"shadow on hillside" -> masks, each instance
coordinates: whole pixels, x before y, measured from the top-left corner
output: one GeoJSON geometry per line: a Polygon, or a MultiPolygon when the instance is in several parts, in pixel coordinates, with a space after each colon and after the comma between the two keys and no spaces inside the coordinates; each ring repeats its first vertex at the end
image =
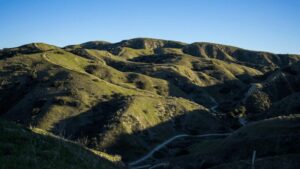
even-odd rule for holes
{"type": "Polygon", "coordinates": [[[250,83],[244,83],[238,80],[228,80],[221,84],[212,85],[204,87],[196,85],[190,82],[183,78],[182,79],[176,78],[169,80],[169,92],[170,96],[181,97],[193,101],[202,105],[208,108],[210,108],[218,104],[222,108],[227,111],[231,108],[236,106],[240,104],[245,94],[250,87],[250,83]],[[179,90],[184,94],[179,95],[173,91],[179,90]]]}
{"type": "MultiPolygon", "coordinates": [[[[276,157],[280,155],[285,159],[284,155],[296,154],[294,155],[300,154],[300,149],[299,144],[294,144],[300,141],[300,135],[299,130],[300,128],[299,117],[292,119],[280,119],[265,121],[261,121],[257,123],[253,123],[237,131],[232,135],[225,138],[217,139],[210,137],[203,139],[192,139],[194,138],[179,139],[168,144],[164,148],[153,154],[150,160],[159,160],[157,161],[171,160],[171,164],[178,164],[190,168],[207,168],[226,163],[236,162],[242,160],[247,163],[251,161],[253,151],[257,151],[257,159],[276,157]],[[211,142],[208,141],[212,138],[211,142]],[[193,148],[190,147],[194,144],[193,148]]],[[[112,145],[112,147],[108,147],[109,152],[121,154],[125,162],[136,160],[145,155],[156,146],[160,144],[175,135],[182,133],[184,133],[193,135],[211,133],[224,133],[231,132],[227,129],[223,128],[211,127],[216,124],[213,119],[203,117],[202,115],[201,120],[190,117],[198,122],[193,127],[190,123],[186,126],[179,126],[184,129],[174,133],[175,132],[170,131],[166,125],[171,125],[167,122],[159,125],[133,134],[123,134],[119,136],[117,144],[112,145]],[[145,141],[144,137],[149,137],[149,132],[158,133],[154,140],[149,140],[147,150],[141,142],[145,141]]],[[[191,112],[191,117],[196,112],[191,112]]],[[[182,125],[184,123],[178,123],[182,125]]]]}
{"type": "Polygon", "coordinates": [[[216,117],[211,115],[209,112],[196,110],[197,111],[188,112],[184,115],[181,115],[167,121],[146,129],[134,131],[132,134],[127,134],[123,133],[119,135],[116,142],[112,144],[108,147],[105,147],[107,151],[118,154],[122,155],[124,161],[131,161],[143,155],[159,144],[176,135],[181,134],[197,135],[201,134],[216,133],[223,133],[231,131],[229,125],[221,119],[216,118],[216,117]]]}
{"type": "Polygon", "coordinates": [[[120,121],[119,117],[124,103],[122,100],[112,100],[107,102],[98,104],[90,110],[82,113],[77,116],[68,118],[58,123],[52,132],[57,133],[62,133],[66,137],[73,140],[84,140],[84,144],[91,148],[94,148],[100,150],[105,150],[110,153],[122,155],[124,161],[132,160],[142,155],[158,144],[171,137],[181,133],[184,133],[193,135],[211,133],[222,133],[230,131],[229,125],[222,119],[220,119],[206,111],[202,110],[197,110],[190,112],[186,112],[183,114],[151,127],[144,129],[141,126],[135,130],[132,134],[124,134],[127,132],[121,129],[120,129],[116,136],[109,137],[111,133],[105,136],[110,138],[112,140],[103,139],[104,133],[109,132],[108,128],[116,126],[120,127],[120,123],[131,125],[131,127],[135,127],[136,121],[131,121],[127,118],[120,121]],[[104,141],[108,144],[105,146],[98,144],[104,141]]]}
{"type": "Polygon", "coordinates": [[[105,131],[105,125],[116,122],[121,110],[124,108],[127,98],[123,96],[117,95],[113,95],[111,99],[106,101],[100,102],[85,112],[79,113],[79,115],[64,119],[60,121],[56,124],[52,130],[53,133],[62,134],[66,137],[74,140],[86,137],[90,139],[105,131]]]}
{"type": "Polygon", "coordinates": [[[110,167],[114,168],[114,164],[106,159],[90,151],[74,142],[68,141],[58,137],[49,135],[44,131],[37,129],[33,129],[35,132],[20,125],[4,120],[0,118],[0,158],[1,162],[0,164],[0,168],[23,168],[28,169],[33,167],[33,164],[37,168],[66,168],[70,167],[70,161],[72,161],[72,165],[76,168],[103,168],[110,167]]]}
{"type": "MultiPolygon", "coordinates": [[[[117,137],[112,137],[106,147],[97,144],[103,140],[103,132],[107,131],[106,124],[115,125],[121,124],[118,117],[122,111],[118,111],[123,108],[123,98],[119,100],[117,99],[102,103],[92,108],[92,109],[77,116],[66,119],[62,121],[56,126],[56,130],[65,130],[66,136],[74,140],[87,138],[86,146],[87,146],[101,150],[106,150],[110,153],[123,155],[123,161],[130,161],[145,154],[148,151],[156,145],[173,136],[182,133],[192,134],[193,135],[209,133],[222,133],[230,131],[232,126],[239,126],[228,117],[225,116],[226,120],[218,118],[208,112],[199,110],[190,112],[184,114],[146,129],[140,129],[144,127],[139,126],[132,134],[124,134],[124,131],[117,134],[117,137]]],[[[206,87],[201,89],[206,91],[220,89],[218,91],[226,97],[231,93],[241,98],[233,98],[232,103],[226,106],[231,107],[239,103],[243,95],[248,89],[250,85],[243,86],[240,88],[236,86],[235,81],[229,81],[224,84],[206,87]]],[[[195,93],[198,87],[196,89],[192,88],[192,89],[187,88],[185,92],[195,93]]],[[[126,121],[126,124],[130,125],[130,124],[134,125],[135,121],[126,121]]],[[[163,154],[159,156],[165,156],[163,154]]]]}

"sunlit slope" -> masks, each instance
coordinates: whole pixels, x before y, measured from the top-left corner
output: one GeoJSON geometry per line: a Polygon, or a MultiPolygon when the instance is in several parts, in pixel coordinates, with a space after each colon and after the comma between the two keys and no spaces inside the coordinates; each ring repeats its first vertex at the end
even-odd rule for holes
{"type": "MultiPolygon", "coordinates": [[[[300,88],[299,55],[284,55],[253,51],[218,44],[204,43],[187,44],[174,41],[144,38],[137,38],[114,43],[102,41],[94,41],[62,48],[42,43],[34,43],[14,48],[0,50],[0,116],[25,125],[39,128],[50,133],[58,134],[67,139],[81,143],[90,148],[120,155],[125,162],[137,159],[167,139],[183,133],[193,135],[211,133],[227,133],[241,128],[246,128],[257,121],[289,114],[299,114],[299,96],[300,88]]],[[[216,140],[202,143],[191,139],[184,139],[174,143],[155,154],[155,158],[171,157],[167,160],[181,161],[185,164],[194,162],[198,165],[196,158],[206,152],[207,145],[213,144],[217,148],[220,140],[216,140]],[[186,141],[188,149],[181,149],[186,141]],[[172,150],[172,146],[178,149],[172,150]]],[[[210,167],[247,160],[249,152],[238,154],[232,160],[226,161],[227,151],[220,148],[219,151],[205,153],[206,165],[210,167]]],[[[243,148],[242,143],[231,142],[228,147],[236,146],[239,150],[243,148]]],[[[258,125],[257,130],[261,131],[269,127],[262,125],[258,125]]],[[[277,159],[272,156],[264,156],[260,158],[277,159]]],[[[221,140],[221,145],[227,145],[227,141],[221,140]]],[[[271,151],[271,147],[266,147],[266,151],[271,151]]],[[[294,124],[293,121],[287,120],[287,123],[294,124]]]]}
{"type": "MultiPolygon", "coordinates": [[[[121,154],[125,151],[114,148],[126,143],[134,143],[128,140],[141,140],[133,145],[145,148],[138,151],[142,153],[154,145],[148,136],[144,138],[140,135],[134,136],[135,133],[152,128],[165,122],[167,127],[170,132],[166,134],[163,130],[154,130],[150,132],[154,135],[162,135],[157,138],[157,142],[161,141],[165,138],[184,130],[185,128],[173,129],[172,120],[176,118],[181,119],[188,117],[190,113],[197,111],[195,117],[208,119],[217,124],[216,127],[196,123],[189,127],[188,121],[181,125],[186,125],[189,130],[202,126],[208,129],[215,130],[221,128],[218,123],[218,119],[209,114],[208,109],[194,102],[181,98],[169,97],[170,87],[167,81],[139,73],[122,72],[113,68],[106,64],[104,60],[98,59],[94,60],[79,56],[60,49],[53,50],[31,54],[11,56],[5,60],[0,61],[3,76],[1,76],[2,86],[1,98],[10,98],[2,100],[1,108],[4,110],[1,116],[22,123],[28,126],[31,125],[66,137],[75,140],[80,140],[89,139],[84,143],[89,147],[101,150],[108,149],[115,153],[121,154]]],[[[132,157],[138,155],[133,153],[135,149],[129,149],[128,152],[134,154],[132,157]]]]}

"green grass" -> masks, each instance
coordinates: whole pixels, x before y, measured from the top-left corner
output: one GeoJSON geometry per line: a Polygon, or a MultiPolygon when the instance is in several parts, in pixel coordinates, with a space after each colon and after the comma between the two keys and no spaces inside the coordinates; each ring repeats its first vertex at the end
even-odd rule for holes
{"type": "MultiPolygon", "coordinates": [[[[85,144],[96,149],[105,149],[112,145],[118,145],[120,136],[125,135],[129,136],[124,140],[132,140],[133,144],[136,137],[130,137],[137,132],[152,128],[162,123],[169,123],[172,119],[196,110],[202,110],[205,108],[190,101],[180,98],[169,97],[169,93],[172,89],[168,81],[139,73],[119,71],[101,61],[105,54],[93,51],[99,59],[93,60],[78,56],[62,50],[53,50],[42,53],[27,55],[24,57],[11,57],[8,61],[16,63],[21,62],[35,68],[35,74],[33,84],[26,87],[25,91],[31,91],[27,97],[20,96],[18,103],[10,112],[6,113],[5,117],[14,120],[21,120],[24,124],[38,127],[49,132],[60,133],[66,137],[73,136],[72,140],[81,140],[93,138],[102,139],[96,143],[102,146],[90,145],[91,139],[85,144]],[[115,95],[119,96],[122,100],[122,107],[114,110],[109,108],[102,103],[109,102],[113,103],[115,95]],[[86,130],[87,134],[80,136],[77,134],[82,130],[86,130]],[[89,125],[94,125],[96,120],[101,121],[93,128],[89,129],[89,125]],[[113,116],[106,119],[106,115],[110,114],[113,116]],[[36,106],[39,101],[43,103],[36,106]],[[28,99],[33,95],[33,99],[28,99]]],[[[157,130],[152,132],[161,136],[160,141],[175,133],[169,133],[165,134],[161,131],[157,130]]],[[[174,66],[173,71],[182,71],[183,73],[187,71],[183,66],[174,66]]],[[[139,153],[145,153],[147,146],[141,145],[139,141],[134,147],[143,147],[139,153]]],[[[141,140],[152,145],[147,138],[141,140]]],[[[128,154],[136,150],[128,149],[128,154]]],[[[3,77],[10,77],[10,73],[3,77]]],[[[126,151],[117,151],[123,154],[126,151]]],[[[137,157],[136,154],[129,158],[137,157]]],[[[25,71],[25,76],[29,73],[25,71]]],[[[121,106],[117,104],[113,107],[121,106]]],[[[120,142],[125,142],[122,138],[120,142]]],[[[171,126],[168,130],[172,130],[171,126]]]]}
{"type": "Polygon", "coordinates": [[[143,55],[149,55],[154,54],[154,51],[151,49],[134,49],[125,47],[124,48],[123,47],[119,53],[118,52],[118,56],[119,56],[126,59],[130,59],[143,55]]]}
{"type": "MultiPolygon", "coordinates": [[[[234,125],[236,121],[225,115],[221,119],[208,109],[215,104],[210,97],[215,99],[220,105],[220,111],[224,107],[230,109],[240,105],[240,100],[248,89],[250,83],[261,83],[260,78],[265,70],[286,65],[297,61],[298,56],[282,58],[278,55],[260,52],[253,52],[231,47],[213,44],[201,43],[190,45],[176,42],[153,39],[145,39],[139,38],[118,43],[94,42],[61,48],[41,43],[30,44],[0,52],[0,108],[6,111],[1,116],[21,123],[27,126],[31,125],[42,129],[48,132],[43,134],[44,131],[35,129],[28,131],[34,135],[49,137],[50,133],[59,133],[63,136],[74,141],[80,140],[83,144],[92,148],[94,153],[109,159],[111,157],[95,150],[106,150],[115,154],[120,154],[126,161],[135,159],[166,139],[179,133],[201,133],[223,131],[234,125]],[[265,65],[267,69],[261,69],[261,65],[265,65]],[[276,57],[280,57],[277,63],[276,57]]],[[[183,159],[183,162],[194,161],[195,154],[204,158],[213,157],[210,153],[217,153],[221,159],[226,157],[227,150],[221,146],[235,147],[246,144],[253,145],[248,139],[236,142],[231,140],[200,141],[196,144],[186,147],[191,156],[180,156],[175,162],[183,159]]],[[[286,130],[284,126],[277,126],[267,121],[262,124],[249,125],[249,128],[244,127],[245,133],[250,135],[271,135],[279,130],[286,130]],[[277,128],[273,132],[272,127],[277,128]]],[[[281,114],[296,113],[298,95],[292,95],[273,105],[273,109],[280,111],[287,107],[286,111],[277,112],[276,116],[281,114]]],[[[286,70],[288,74],[287,79],[292,82],[298,69],[297,65],[286,70]]],[[[250,150],[246,149],[237,153],[234,158],[247,157],[250,150]]],[[[65,150],[58,150],[63,156],[65,150]]],[[[267,144],[266,149],[272,149],[267,144]]],[[[274,88],[275,94],[278,89],[274,88]]]]}
{"type": "Polygon", "coordinates": [[[0,119],[0,168],[21,169],[30,169],[34,168],[45,169],[50,169],[54,168],[61,169],[69,168],[80,169],[112,169],[123,168],[116,164],[120,162],[120,158],[115,156],[111,156],[104,153],[90,150],[82,146],[69,141],[67,141],[42,130],[38,129],[28,129],[16,124],[0,119]]]}

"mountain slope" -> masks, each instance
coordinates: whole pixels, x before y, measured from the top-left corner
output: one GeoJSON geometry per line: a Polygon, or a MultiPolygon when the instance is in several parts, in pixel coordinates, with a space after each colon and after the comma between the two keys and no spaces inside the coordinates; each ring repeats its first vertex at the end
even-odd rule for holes
{"type": "MultiPolygon", "coordinates": [[[[122,160],[126,163],[137,159],[150,151],[156,146],[173,137],[184,134],[191,135],[197,135],[215,133],[228,133],[249,126],[253,123],[262,122],[267,119],[299,113],[300,55],[285,55],[254,51],[224,45],[208,43],[194,43],[190,44],[174,41],[145,38],[137,38],[114,43],[102,41],[93,41],[81,44],[67,46],[63,48],[41,43],[34,43],[14,48],[0,50],[0,117],[28,126],[33,126],[73,141],[80,142],[90,148],[122,156],[122,160]]],[[[153,166],[160,161],[166,160],[180,166],[191,167],[186,165],[189,160],[194,161],[203,151],[195,148],[196,152],[180,148],[187,143],[190,147],[197,146],[198,139],[188,138],[176,140],[159,152],[155,153],[148,162],[153,166]]],[[[233,163],[232,159],[227,161],[221,146],[214,157],[207,167],[221,165],[226,162],[233,163]]],[[[208,138],[212,144],[221,140],[208,138]]],[[[260,124],[257,130],[262,130],[267,127],[260,124]]],[[[238,148],[242,149],[242,144],[236,144],[238,148]]],[[[289,120],[287,126],[294,123],[289,120]]],[[[237,153],[237,156],[245,154],[237,153]]],[[[242,161],[246,159],[236,158],[242,161]]]]}
{"type": "MultiPolygon", "coordinates": [[[[141,74],[125,73],[115,70],[105,65],[104,61],[95,61],[78,56],[60,49],[54,49],[54,50],[20,56],[16,55],[0,62],[3,75],[1,78],[3,85],[1,95],[2,100],[1,109],[5,110],[1,113],[3,117],[22,123],[28,126],[32,125],[57,134],[63,134],[64,136],[74,140],[81,140],[88,139],[85,145],[99,150],[106,149],[110,150],[111,144],[116,144],[115,146],[124,141],[117,138],[124,134],[131,134],[151,127],[179,116],[183,118],[191,112],[198,111],[201,118],[201,112],[208,112],[205,107],[181,98],[168,97],[168,83],[165,81],[146,76],[141,74]],[[91,71],[90,66],[98,66],[100,70],[91,71]],[[103,75],[102,68],[106,69],[109,74],[103,75]],[[158,88],[152,87],[152,83],[160,87],[158,88]]],[[[143,138],[136,146],[148,148],[152,146],[150,138],[143,138]]],[[[158,140],[162,140],[166,137],[179,131],[173,131],[172,125],[169,125],[171,132],[164,137],[162,131],[156,130],[153,134],[163,135],[158,140]]],[[[111,152],[122,154],[126,151],[113,148],[111,152]]],[[[211,115],[210,119],[220,123],[211,115]]],[[[123,139],[128,140],[127,136],[123,139]]],[[[130,140],[135,137],[129,137],[130,140]]]]}
{"type": "Polygon", "coordinates": [[[15,169],[20,168],[56,168],[60,169],[67,168],[75,168],[82,169],[86,168],[111,169],[124,168],[116,164],[120,159],[117,157],[111,156],[101,152],[92,151],[72,142],[64,140],[39,129],[28,129],[7,121],[0,119],[0,168],[7,168],[15,169]]]}
{"type": "Polygon", "coordinates": [[[175,164],[186,167],[203,168],[251,168],[251,163],[253,151],[256,151],[256,167],[261,168],[273,168],[277,166],[279,168],[296,168],[299,164],[297,158],[300,155],[298,142],[300,138],[299,121],[299,114],[295,115],[285,116],[255,122],[239,129],[226,138],[213,140],[200,140],[196,143],[191,145],[187,144],[186,147],[182,146],[181,151],[185,151],[185,154],[170,155],[166,158],[171,158],[172,164],[175,164]],[[274,163],[273,159],[277,159],[278,161],[274,163]]]}

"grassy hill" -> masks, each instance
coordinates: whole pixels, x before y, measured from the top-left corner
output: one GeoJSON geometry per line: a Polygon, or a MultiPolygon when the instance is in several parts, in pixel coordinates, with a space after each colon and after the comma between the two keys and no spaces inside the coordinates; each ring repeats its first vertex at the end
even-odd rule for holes
{"type": "MultiPolygon", "coordinates": [[[[138,158],[160,143],[171,137],[184,133],[193,135],[209,133],[219,133],[235,131],[243,126],[242,120],[249,124],[284,115],[299,114],[300,71],[299,67],[300,55],[285,55],[254,51],[224,45],[200,42],[190,44],[174,41],[145,38],[137,38],[114,43],[102,41],[93,41],[81,44],[67,46],[62,48],[42,43],[33,43],[14,48],[0,49],[0,117],[9,120],[14,121],[28,127],[38,128],[48,133],[59,135],[65,139],[79,142],[92,149],[122,156],[122,161],[127,162],[138,158]]],[[[189,160],[184,159],[195,160],[194,152],[177,150],[178,158],[185,163],[189,160]]],[[[221,165],[225,162],[220,147],[216,161],[210,162],[216,165],[221,165]]],[[[195,140],[187,139],[190,145],[195,146],[195,140]]],[[[184,144],[180,142],[174,142],[175,147],[184,144]]],[[[170,152],[162,152],[160,156],[166,156],[170,152]]],[[[266,128],[261,125],[258,130],[266,128]]],[[[213,140],[206,144],[214,144],[213,140]]],[[[237,143],[237,147],[243,146],[237,143]]]]}
{"type": "Polygon", "coordinates": [[[13,169],[26,168],[24,169],[35,168],[47,169],[54,168],[63,169],[63,168],[86,169],[112,169],[123,168],[120,162],[120,158],[116,156],[112,156],[98,151],[88,149],[78,144],[66,140],[40,129],[35,128],[29,129],[8,121],[0,119],[0,167],[13,169]]]}

